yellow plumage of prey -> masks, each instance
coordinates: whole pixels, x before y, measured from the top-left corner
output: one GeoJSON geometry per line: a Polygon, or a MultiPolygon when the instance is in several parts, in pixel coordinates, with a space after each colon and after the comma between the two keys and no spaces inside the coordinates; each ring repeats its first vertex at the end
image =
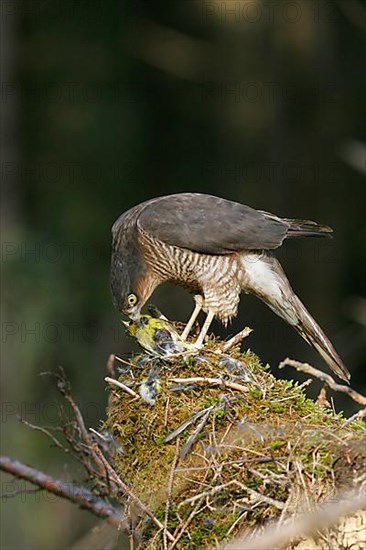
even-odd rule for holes
{"type": "Polygon", "coordinates": [[[157,318],[147,314],[143,314],[138,316],[129,322],[122,321],[127,330],[128,334],[135,338],[143,349],[148,353],[156,357],[167,357],[189,351],[194,351],[194,346],[183,340],[173,325],[169,321],[164,318],[157,318]]]}

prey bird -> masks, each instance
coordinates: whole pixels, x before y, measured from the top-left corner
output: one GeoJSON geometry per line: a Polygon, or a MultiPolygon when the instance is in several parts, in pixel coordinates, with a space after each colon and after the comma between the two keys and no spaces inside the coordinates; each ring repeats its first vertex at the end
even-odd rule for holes
{"type": "Polygon", "coordinates": [[[112,227],[111,289],[114,303],[118,310],[133,319],[140,314],[140,310],[158,286],[166,281],[185,287],[195,298],[195,307],[181,338],[186,339],[201,309],[208,314],[196,343],[197,347],[202,345],[213,318],[216,317],[226,325],[229,320],[237,315],[239,300],[241,291],[253,294],[262,300],[278,315],[295,328],[306,341],[321,355],[332,371],[345,381],[349,380],[350,374],[325,334],[294,292],[279,262],[271,251],[281,246],[285,239],[303,237],[330,237],[332,228],[311,221],[282,218],[268,212],[255,210],[248,206],[211,195],[196,193],[182,193],[155,198],[139,204],[121,215],[112,227]]]}
{"type": "Polygon", "coordinates": [[[188,351],[194,351],[196,348],[184,340],[178,333],[173,325],[164,317],[157,318],[147,314],[133,316],[135,318],[129,322],[122,321],[127,333],[138,341],[141,347],[152,356],[157,357],[169,357],[173,355],[182,354],[188,351]]]}

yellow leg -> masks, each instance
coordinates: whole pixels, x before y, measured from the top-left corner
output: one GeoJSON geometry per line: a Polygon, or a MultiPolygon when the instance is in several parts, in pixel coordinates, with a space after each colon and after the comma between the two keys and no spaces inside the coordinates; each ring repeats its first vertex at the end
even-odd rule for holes
{"type": "Polygon", "coordinates": [[[206,319],[199,335],[199,336],[196,341],[195,346],[199,348],[203,345],[204,339],[215,315],[212,311],[209,311],[207,315],[206,319]]]}
{"type": "Polygon", "coordinates": [[[202,306],[196,301],[195,307],[189,320],[181,336],[182,340],[186,340],[194,323],[196,320],[202,308],[202,306]]]}

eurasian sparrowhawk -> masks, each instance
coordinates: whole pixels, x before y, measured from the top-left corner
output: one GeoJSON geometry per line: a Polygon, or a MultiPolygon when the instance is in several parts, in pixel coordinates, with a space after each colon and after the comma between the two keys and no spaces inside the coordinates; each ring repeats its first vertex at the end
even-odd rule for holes
{"type": "Polygon", "coordinates": [[[182,193],[155,198],[137,205],[121,215],[114,224],[112,230],[113,237],[111,271],[111,287],[115,305],[122,312],[132,317],[138,313],[160,283],[171,282],[184,287],[195,296],[196,306],[182,336],[187,337],[201,309],[208,313],[196,345],[202,345],[212,320],[216,316],[225,324],[236,315],[241,291],[254,294],[267,304],[274,312],[294,327],[309,344],[317,350],[332,370],[342,379],[348,380],[350,375],[329,340],[294,292],[280,264],[271,251],[280,247],[286,238],[317,236],[330,236],[332,228],[311,221],[282,218],[264,211],[258,211],[242,204],[209,195],[197,193],[182,193]]]}

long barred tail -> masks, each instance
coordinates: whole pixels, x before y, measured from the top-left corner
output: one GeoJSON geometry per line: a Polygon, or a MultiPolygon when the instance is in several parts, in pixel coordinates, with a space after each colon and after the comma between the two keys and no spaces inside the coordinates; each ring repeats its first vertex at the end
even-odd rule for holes
{"type": "Polygon", "coordinates": [[[319,353],[330,368],[337,376],[347,382],[350,378],[350,374],[327,337],[323,331],[293,291],[285,274],[278,260],[269,253],[263,253],[259,255],[247,254],[242,257],[244,272],[242,289],[254,294],[264,302],[279,316],[295,328],[304,339],[310,345],[319,353]]]}
{"type": "Polygon", "coordinates": [[[294,327],[305,340],[319,353],[330,368],[338,377],[348,382],[350,378],[350,373],[343,363],[330,341],[320,327],[308,312],[305,307],[296,295],[293,295],[293,301],[298,319],[298,323],[294,327]]]}
{"type": "Polygon", "coordinates": [[[315,222],[308,220],[285,219],[283,220],[290,224],[287,235],[288,238],[305,237],[332,237],[333,230],[328,226],[323,224],[319,224],[315,222]]]}

